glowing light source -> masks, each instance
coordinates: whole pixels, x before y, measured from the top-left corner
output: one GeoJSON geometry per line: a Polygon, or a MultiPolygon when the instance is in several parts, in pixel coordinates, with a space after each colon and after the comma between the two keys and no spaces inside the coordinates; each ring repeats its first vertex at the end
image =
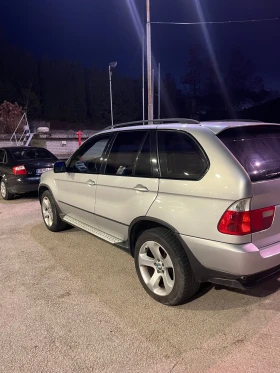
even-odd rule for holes
{"type": "Polygon", "coordinates": [[[195,0],[195,4],[196,8],[199,18],[202,23],[202,29],[205,39],[207,48],[213,64],[214,71],[217,77],[225,102],[232,117],[235,117],[234,112],[229,95],[222,76],[214,50],[207,27],[205,23],[205,18],[201,7],[200,0],[195,0]]]}

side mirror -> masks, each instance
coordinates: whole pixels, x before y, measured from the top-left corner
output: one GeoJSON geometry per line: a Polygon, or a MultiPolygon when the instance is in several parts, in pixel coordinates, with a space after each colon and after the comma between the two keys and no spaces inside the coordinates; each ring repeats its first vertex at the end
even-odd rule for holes
{"type": "Polygon", "coordinates": [[[59,161],[55,163],[54,166],[53,171],[54,169],[54,173],[65,173],[66,171],[66,163],[63,161],[59,161]]]}

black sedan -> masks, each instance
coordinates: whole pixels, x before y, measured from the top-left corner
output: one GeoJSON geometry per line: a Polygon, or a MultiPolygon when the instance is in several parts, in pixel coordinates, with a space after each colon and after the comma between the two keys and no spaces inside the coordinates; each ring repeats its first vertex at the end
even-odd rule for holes
{"type": "Polygon", "coordinates": [[[18,146],[16,147],[10,147],[0,148],[0,192],[3,199],[8,200],[13,198],[15,194],[23,194],[28,192],[37,191],[40,180],[40,175],[47,171],[52,170],[54,164],[58,159],[50,152],[44,148],[32,147],[24,147],[18,146]]]}

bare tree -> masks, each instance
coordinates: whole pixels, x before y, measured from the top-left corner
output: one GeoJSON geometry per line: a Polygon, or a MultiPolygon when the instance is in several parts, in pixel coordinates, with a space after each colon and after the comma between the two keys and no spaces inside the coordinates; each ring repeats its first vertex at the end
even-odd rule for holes
{"type": "MultiPolygon", "coordinates": [[[[13,133],[17,126],[23,114],[23,109],[16,103],[13,104],[6,101],[4,101],[0,106],[0,134],[2,134],[9,133],[7,134],[13,133]]],[[[25,121],[22,121],[20,130],[21,129],[22,131],[25,124],[26,124],[25,121]]]]}
{"type": "Polygon", "coordinates": [[[225,75],[225,81],[232,103],[234,109],[239,110],[250,107],[250,106],[261,103],[268,99],[270,94],[265,88],[263,78],[256,73],[255,66],[251,59],[245,57],[243,53],[238,48],[231,51],[231,57],[228,69],[225,75]]]}
{"type": "Polygon", "coordinates": [[[186,74],[182,78],[181,82],[183,85],[189,98],[196,98],[201,96],[201,92],[203,75],[203,64],[201,55],[200,50],[200,45],[195,45],[190,48],[189,53],[188,70],[186,74]]]}

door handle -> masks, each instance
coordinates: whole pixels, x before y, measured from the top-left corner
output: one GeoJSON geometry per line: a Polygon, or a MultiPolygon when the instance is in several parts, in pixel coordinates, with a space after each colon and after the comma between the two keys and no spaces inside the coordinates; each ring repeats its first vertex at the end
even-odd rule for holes
{"type": "Polygon", "coordinates": [[[88,180],[87,183],[87,185],[92,186],[96,185],[94,184],[96,183],[92,180],[88,180]]]}
{"type": "Polygon", "coordinates": [[[133,188],[133,189],[137,191],[144,192],[148,192],[149,190],[148,188],[140,184],[139,184],[137,185],[133,188]]]}

